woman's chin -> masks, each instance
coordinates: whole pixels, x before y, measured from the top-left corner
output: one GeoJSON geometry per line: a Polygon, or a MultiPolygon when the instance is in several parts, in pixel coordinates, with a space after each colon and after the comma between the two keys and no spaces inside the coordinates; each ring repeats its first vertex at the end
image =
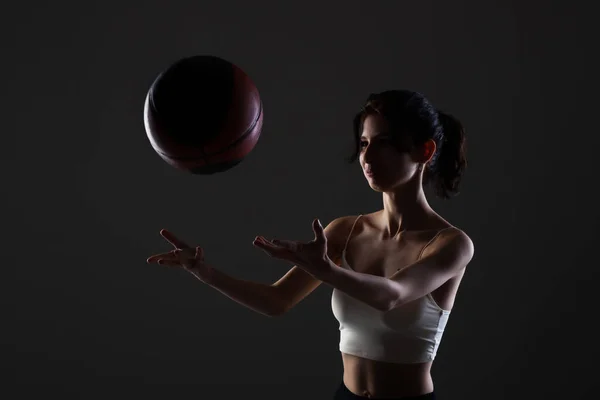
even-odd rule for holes
{"type": "Polygon", "coordinates": [[[385,191],[385,185],[381,182],[376,180],[371,177],[367,178],[367,180],[368,183],[371,188],[376,191],[381,192],[385,191]]]}

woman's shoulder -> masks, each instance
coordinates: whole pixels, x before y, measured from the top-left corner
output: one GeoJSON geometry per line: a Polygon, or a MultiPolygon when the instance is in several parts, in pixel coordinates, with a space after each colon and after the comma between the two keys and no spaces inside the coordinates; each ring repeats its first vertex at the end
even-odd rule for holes
{"type": "Polygon", "coordinates": [[[347,238],[353,228],[355,223],[360,216],[360,215],[349,215],[337,217],[332,220],[325,226],[324,231],[327,241],[327,245],[329,256],[335,263],[339,265],[341,261],[342,252],[347,238]]]}
{"type": "Polygon", "coordinates": [[[465,240],[469,241],[471,240],[468,234],[460,227],[447,221],[447,220],[440,217],[439,224],[438,233],[439,231],[439,236],[446,238],[461,238],[457,240],[465,240]]]}
{"type": "Polygon", "coordinates": [[[340,235],[344,236],[344,233],[350,230],[354,224],[358,221],[359,217],[364,216],[361,214],[357,214],[355,215],[347,215],[334,218],[325,228],[325,232],[330,234],[332,237],[336,237],[340,235]]]}
{"type": "Polygon", "coordinates": [[[449,254],[453,254],[460,255],[460,257],[465,257],[472,258],[474,253],[474,245],[473,241],[467,233],[462,229],[454,225],[451,224],[441,229],[436,236],[436,245],[432,248],[445,248],[449,254]]]}
{"type": "Polygon", "coordinates": [[[341,248],[343,247],[348,236],[360,221],[362,214],[356,214],[354,215],[347,215],[336,217],[328,223],[324,229],[324,232],[329,244],[333,246],[341,248]]]}
{"type": "Polygon", "coordinates": [[[439,226],[435,235],[438,242],[444,243],[448,243],[450,242],[454,245],[470,247],[473,246],[472,240],[469,236],[463,229],[456,225],[449,222],[445,219],[441,218],[439,222],[439,226]]]}
{"type": "Polygon", "coordinates": [[[431,231],[424,237],[425,246],[423,249],[422,256],[425,257],[435,253],[444,254],[443,259],[458,259],[467,260],[466,264],[472,259],[474,252],[474,245],[472,240],[464,230],[444,220],[443,223],[431,231]]]}

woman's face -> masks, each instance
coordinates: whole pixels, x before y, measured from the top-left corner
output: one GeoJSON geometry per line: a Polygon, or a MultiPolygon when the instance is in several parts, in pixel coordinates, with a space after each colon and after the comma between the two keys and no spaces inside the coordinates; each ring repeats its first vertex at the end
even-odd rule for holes
{"type": "Polygon", "coordinates": [[[415,174],[419,164],[413,158],[409,151],[399,151],[398,146],[392,143],[392,138],[389,134],[389,128],[387,123],[383,117],[377,114],[373,114],[367,116],[363,124],[363,130],[360,139],[360,153],[359,160],[364,174],[371,187],[377,191],[390,191],[398,186],[407,183],[415,174]]]}

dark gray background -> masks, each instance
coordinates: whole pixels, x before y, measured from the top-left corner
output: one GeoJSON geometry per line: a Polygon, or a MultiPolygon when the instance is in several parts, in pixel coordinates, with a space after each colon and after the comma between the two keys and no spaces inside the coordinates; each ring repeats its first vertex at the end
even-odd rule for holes
{"type": "Polygon", "coordinates": [[[2,329],[2,384],[20,384],[3,398],[35,398],[32,390],[79,399],[194,398],[330,399],[342,376],[337,326],[330,309],[331,288],[324,285],[288,314],[271,320],[238,305],[184,272],[144,263],[149,255],[171,249],[157,232],[166,227],[191,243],[204,245],[208,260],[233,276],[270,283],[290,268],[251,246],[255,234],[302,240],[312,239],[311,220],[317,216],[326,223],[339,216],[370,212],[382,207],[381,196],[370,189],[357,166],[343,163],[352,148],[351,117],[369,93],[396,87],[422,91],[440,108],[458,116],[467,128],[470,165],[459,196],[447,203],[428,196],[435,209],[473,237],[477,252],[463,283],[432,373],[440,399],[577,399],[592,391],[597,381],[597,311],[593,273],[598,261],[588,256],[597,237],[598,214],[593,193],[597,145],[597,42],[596,13],[574,2],[428,1],[263,2],[219,1],[72,2],[11,2],[2,13],[3,218],[3,303],[7,308],[2,329]],[[145,94],[154,77],[174,60],[194,54],[214,54],[236,63],[254,79],[265,104],[265,124],[260,142],[243,163],[229,172],[209,177],[192,176],[167,166],[153,151],[143,130],[142,109],[145,94]]]}

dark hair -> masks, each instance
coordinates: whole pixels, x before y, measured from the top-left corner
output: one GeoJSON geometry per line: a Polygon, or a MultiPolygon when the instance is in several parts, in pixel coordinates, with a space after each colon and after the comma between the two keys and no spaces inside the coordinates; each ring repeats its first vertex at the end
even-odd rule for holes
{"type": "Polygon", "coordinates": [[[379,114],[386,120],[390,127],[393,141],[399,151],[407,151],[406,136],[410,139],[408,147],[423,145],[429,138],[435,141],[437,148],[436,152],[428,164],[423,177],[425,185],[430,182],[437,196],[447,199],[458,193],[459,183],[466,166],[464,129],[460,121],[451,115],[437,110],[421,93],[405,90],[391,90],[370,95],[362,109],[355,115],[353,123],[353,130],[355,142],[355,152],[347,159],[350,163],[354,162],[360,154],[360,138],[364,121],[369,114],[379,114]]]}

